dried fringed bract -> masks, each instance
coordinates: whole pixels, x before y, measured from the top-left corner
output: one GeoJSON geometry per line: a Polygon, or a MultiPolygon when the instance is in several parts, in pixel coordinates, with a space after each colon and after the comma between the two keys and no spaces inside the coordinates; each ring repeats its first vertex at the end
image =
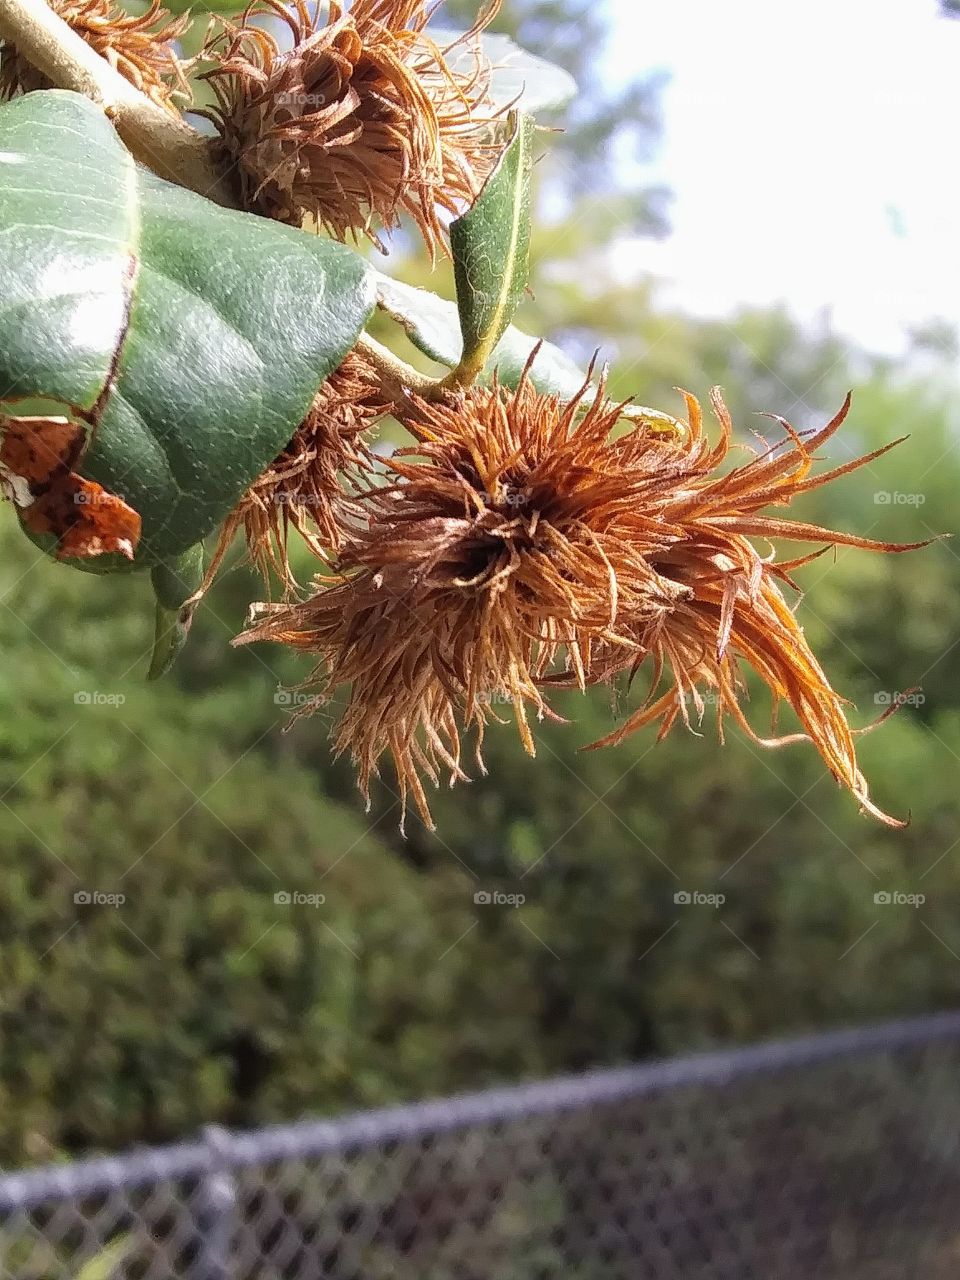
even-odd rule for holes
{"type": "MultiPolygon", "coordinates": [[[[191,96],[174,44],[191,24],[189,14],[175,19],[154,0],[142,15],[136,16],[107,0],[47,0],[51,8],[122,75],[157,104],[176,113],[176,97],[187,103],[191,96]]],[[[44,75],[23,59],[14,45],[4,45],[0,53],[0,98],[9,99],[20,93],[53,87],[44,75]]]]}
{"type": "Polygon", "coordinates": [[[339,550],[343,532],[359,519],[356,500],[358,487],[371,467],[372,458],[363,435],[390,409],[374,373],[361,355],[350,352],[339,368],[326,380],[288,446],[245,494],[224,525],[214,563],[218,563],[237,531],[243,531],[251,561],[257,566],[267,583],[274,572],[289,591],[297,587],[288,556],[291,529],[322,559],[339,550]]]}
{"type": "Polygon", "coordinates": [[[244,207],[297,226],[309,215],[338,239],[368,237],[378,244],[377,230],[394,228],[401,214],[410,215],[433,253],[441,242],[440,210],[452,214],[476,196],[500,152],[489,127],[497,114],[488,99],[490,68],[476,40],[500,5],[495,0],[470,31],[446,49],[438,48],[425,29],[430,13],[424,0],[355,0],[349,10],[338,0],[329,0],[312,14],[304,0],[296,0],[289,9],[278,0],[263,0],[247,10],[239,26],[224,22],[204,53],[218,64],[207,74],[219,104],[211,113],[227,153],[238,162],[244,207]],[[286,51],[254,20],[268,12],[289,25],[294,47],[286,51]],[[445,56],[466,49],[472,53],[470,73],[452,72],[445,56]]]}
{"type": "Polygon", "coordinates": [[[704,436],[700,407],[694,397],[686,396],[691,431],[673,455],[652,469],[642,511],[656,530],[644,553],[660,578],[673,587],[675,599],[651,618],[624,619],[638,648],[634,657],[617,648],[598,655],[590,679],[607,682],[626,668],[632,677],[648,656],[653,664],[649,699],[620,728],[593,746],[617,743],[646,724],[659,722],[659,741],[677,721],[702,720],[707,691],[716,706],[720,738],[727,713],[757,743],[771,747],[809,738],[817,748],[835,779],[851,790],[864,809],[891,826],[903,825],[876,808],[857,763],[853,733],[847,722],[843,700],[831,687],[780,589],[780,583],[796,588],[790,574],[834,544],[880,551],[906,551],[926,544],[890,544],[768,514],[765,508],[782,505],[876,459],[899,440],[819,475],[811,475],[815,451],[841,427],[850,406],[849,396],[838,414],[821,430],[800,435],[780,418],[786,437],[741,466],[718,475],[732,446],[732,424],[718,389],[710,397],[722,430],[720,442],[712,447],[704,436]],[[745,717],[739,701],[745,689],[740,666],[745,663],[771,688],[775,710],[782,699],[791,705],[805,732],[772,738],[759,737],[745,717]],[[795,540],[828,544],[814,554],[777,563],[773,547],[762,557],[751,538],[795,540]],[[660,692],[664,671],[673,687],[660,692]]]}
{"type": "Polygon", "coordinates": [[[357,761],[364,793],[381,754],[392,753],[404,799],[411,793],[425,822],[429,816],[420,774],[437,783],[441,771],[463,778],[459,725],[476,729],[478,762],[485,722],[512,705],[525,748],[534,751],[527,713],[550,715],[538,682],[562,656],[585,683],[594,645],[630,646],[619,620],[646,616],[678,595],[674,583],[662,583],[635,546],[636,509],[650,477],[640,460],[658,448],[644,430],[615,440],[610,435],[620,413],[599,395],[584,413],[581,396],[569,404],[538,393],[525,375],[516,392],[495,386],[456,393],[433,405],[414,398],[404,422],[420,443],[389,461],[398,482],[364,498],[369,523],[343,543],[340,578],[317,580],[317,594],[305,604],[273,611],[241,640],[271,639],[316,653],[323,659],[317,674],[325,694],[345,683],[352,687],[335,743],[357,761]]]}
{"type": "Polygon", "coordinates": [[[436,782],[442,768],[462,778],[460,726],[476,729],[479,747],[491,708],[512,704],[525,747],[534,750],[526,713],[550,714],[543,691],[553,684],[586,686],[634,672],[650,658],[652,697],[608,741],[617,741],[649,721],[660,720],[662,733],[704,707],[703,690],[715,691],[721,720],[727,712],[758,742],[740,707],[739,661],[748,663],[794,709],[805,732],[773,742],[809,736],[833,773],[878,818],[859,769],[841,698],[831,689],[779,588],[805,559],[777,563],[749,540],[779,537],[884,550],[906,549],[764,513],[879,456],[885,448],[816,477],[810,475],[814,451],[836,432],[848,409],[806,440],[785,424],[786,440],[740,467],[719,475],[732,444],[732,427],[719,393],[713,395],[723,434],[715,446],[705,438],[698,403],[688,396],[689,432],[680,440],[665,440],[637,422],[624,435],[610,435],[622,415],[599,394],[586,408],[585,391],[568,405],[536,392],[526,375],[516,390],[473,388],[432,405],[416,400],[407,424],[420,442],[415,455],[391,461],[398,482],[365,498],[369,524],[344,542],[340,578],[318,580],[316,595],[304,604],[271,610],[241,640],[274,640],[321,656],[315,678],[325,696],[341,685],[351,686],[335,746],[353,754],[364,792],[383,752],[393,755],[405,801],[409,792],[429,822],[421,774],[436,782]],[[671,674],[675,687],[660,695],[663,672],[671,674]]]}

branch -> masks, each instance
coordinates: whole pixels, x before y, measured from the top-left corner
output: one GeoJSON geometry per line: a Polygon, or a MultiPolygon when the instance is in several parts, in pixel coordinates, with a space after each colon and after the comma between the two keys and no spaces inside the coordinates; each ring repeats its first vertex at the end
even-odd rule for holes
{"type": "Polygon", "coordinates": [[[381,379],[381,385],[394,400],[403,401],[406,392],[412,392],[426,399],[435,399],[443,393],[445,382],[421,373],[365,332],[360,337],[354,349],[365,357],[376,369],[381,379]]]}
{"type": "Polygon", "coordinates": [[[133,156],[159,176],[182,185],[225,206],[236,207],[237,201],[223,171],[215,162],[210,142],[182,120],[151,101],[100,56],[43,0],[0,0],[0,35],[56,87],[79,92],[102,107],[133,156]]]}

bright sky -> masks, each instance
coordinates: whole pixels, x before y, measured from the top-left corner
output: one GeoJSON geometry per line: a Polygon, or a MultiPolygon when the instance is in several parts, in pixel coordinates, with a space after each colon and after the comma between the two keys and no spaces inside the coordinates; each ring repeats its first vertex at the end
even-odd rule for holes
{"type": "Polygon", "coordinates": [[[722,314],[741,302],[764,303],[785,300],[800,319],[829,307],[836,327],[870,348],[893,352],[903,349],[905,328],[939,316],[960,327],[960,155],[956,143],[960,112],[960,21],[939,18],[936,0],[802,0],[608,0],[614,24],[608,55],[617,80],[660,67],[672,77],[663,99],[665,131],[653,174],[673,189],[672,234],[665,243],[640,242],[635,247],[637,265],[670,282],[663,296],[699,313],[722,314]]]}

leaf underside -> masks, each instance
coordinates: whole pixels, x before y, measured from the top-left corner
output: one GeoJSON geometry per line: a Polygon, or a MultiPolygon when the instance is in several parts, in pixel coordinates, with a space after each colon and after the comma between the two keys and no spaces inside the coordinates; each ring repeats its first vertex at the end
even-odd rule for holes
{"type": "MultiPolygon", "coordinates": [[[[577,83],[567,71],[521,48],[508,35],[486,31],[479,38],[480,47],[492,66],[490,96],[497,107],[519,106],[525,111],[533,113],[550,111],[564,106],[577,95],[577,83]]],[[[469,78],[473,71],[473,57],[469,45],[460,45],[444,55],[451,71],[469,78]]],[[[426,33],[442,49],[458,40],[460,32],[431,24],[426,33]]]]}
{"type": "MultiPolygon", "coordinates": [[[[401,325],[414,345],[431,359],[452,369],[460,364],[462,352],[457,305],[429,291],[412,286],[378,273],[377,282],[378,303],[383,310],[401,325]]],[[[551,343],[543,342],[531,370],[532,381],[543,392],[570,398],[583,386],[587,376],[565,353],[551,343]]],[[[540,340],[510,325],[503,335],[486,364],[482,379],[488,382],[495,369],[503,385],[515,387],[527,361],[540,340]]]]}
{"type": "MultiPolygon", "coordinates": [[[[412,343],[429,358],[451,369],[460,365],[462,346],[457,327],[457,305],[431,292],[377,273],[378,306],[401,325],[412,343]]],[[[485,366],[479,381],[489,383],[495,371],[502,385],[515,388],[534,350],[540,347],[530,367],[530,381],[542,393],[570,400],[583,389],[589,375],[558,347],[511,326],[506,331],[485,366]]],[[[644,422],[653,431],[673,436],[682,435],[685,429],[681,421],[671,415],[644,405],[632,403],[623,408],[623,418],[644,422]]],[[[584,400],[585,406],[593,398],[589,393],[584,400]]]]}

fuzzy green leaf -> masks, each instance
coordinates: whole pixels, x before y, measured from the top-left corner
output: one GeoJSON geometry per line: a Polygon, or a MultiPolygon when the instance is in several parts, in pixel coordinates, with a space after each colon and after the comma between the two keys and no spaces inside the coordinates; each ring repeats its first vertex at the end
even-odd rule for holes
{"type": "Polygon", "coordinates": [[[5,295],[0,314],[0,399],[40,396],[64,403],[88,424],[86,449],[76,469],[131,505],[143,519],[135,565],[170,562],[215,529],[246,489],[289,441],[322,382],[354,344],[374,305],[373,274],[362,259],[346,247],[257,217],[226,210],[137,166],[98,107],[79,95],[53,90],[19,97],[0,109],[0,270],[5,295]]]}
{"type": "Polygon", "coordinates": [[[533,119],[527,114],[511,112],[508,123],[512,135],[502,157],[469,211],[451,224],[450,230],[463,350],[457,372],[459,380],[469,383],[480,374],[515,315],[525,290],[529,272],[533,119]]]}

